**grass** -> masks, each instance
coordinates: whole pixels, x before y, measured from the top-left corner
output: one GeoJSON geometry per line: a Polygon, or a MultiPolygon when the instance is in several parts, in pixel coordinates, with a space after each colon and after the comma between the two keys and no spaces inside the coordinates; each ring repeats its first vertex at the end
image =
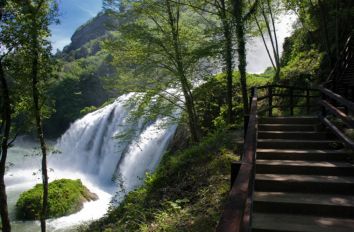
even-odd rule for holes
{"type": "Polygon", "coordinates": [[[193,231],[213,231],[219,219],[225,201],[229,191],[230,175],[230,161],[239,159],[234,153],[235,147],[235,133],[220,131],[206,137],[202,142],[187,149],[174,154],[170,153],[165,155],[157,170],[152,174],[148,175],[143,186],[128,194],[119,207],[111,209],[105,217],[89,225],[81,227],[81,230],[92,231],[103,231],[107,232],[118,231],[140,231],[144,232],[153,231],[168,231],[172,232],[193,231]]]}
{"type": "MultiPolygon", "coordinates": [[[[48,217],[51,218],[63,216],[71,214],[76,212],[80,210],[83,206],[83,202],[97,199],[97,196],[89,191],[82,183],[80,180],[60,179],[49,183],[48,188],[48,217]]],[[[39,219],[41,209],[43,185],[38,183],[35,187],[21,194],[19,199],[16,204],[16,212],[18,219],[27,220],[34,220],[39,219]]]]}

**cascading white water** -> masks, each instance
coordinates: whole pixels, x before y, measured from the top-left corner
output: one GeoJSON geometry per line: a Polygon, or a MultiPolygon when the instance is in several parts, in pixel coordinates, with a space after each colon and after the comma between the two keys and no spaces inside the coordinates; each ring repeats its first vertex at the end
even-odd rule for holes
{"type": "Polygon", "coordinates": [[[155,122],[147,124],[144,119],[140,119],[138,123],[132,124],[128,119],[130,110],[132,106],[127,105],[128,100],[135,94],[131,93],[120,97],[113,103],[101,109],[87,115],[81,119],[77,120],[59,140],[56,147],[62,154],[54,158],[49,163],[61,170],[77,170],[83,173],[90,175],[98,185],[110,184],[113,178],[117,176],[123,181],[125,190],[130,190],[137,186],[146,172],[154,170],[175,131],[176,126],[172,125],[165,128],[167,118],[159,118],[155,122]],[[127,136],[120,140],[115,138],[128,130],[133,130],[137,136],[127,136]]]}
{"type": "MultiPolygon", "coordinates": [[[[129,112],[134,106],[126,103],[135,95],[131,93],[120,97],[113,103],[87,115],[73,123],[58,141],[55,147],[60,152],[50,156],[49,163],[50,172],[49,176],[51,181],[62,178],[80,179],[90,190],[99,196],[99,200],[92,202],[85,203],[83,209],[78,213],[57,219],[49,220],[49,228],[53,231],[64,231],[68,228],[85,221],[102,217],[107,210],[112,197],[118,192],[118,200],[122,199],[123,194],[132,190],[141,184],[147,171],[153,171],[161,158],[176,129],[176,125],[166,126],[167,118],[159,118],[154,122],[146,122],[143,118],[137,123],[133,124],[128,120],[129,112]],[[135,132],[133,136],[126,136],[123,140],[116,137],[125,131],[131,129],[135,132]],[[115,176],[120,181],[119,185],[113,181],[115,176]]],[[[40,177],[31,174],[39,168],[39,162],[29,167],[25,163],[10,169],[6,176],[7,190],[16,192],[16,197],[21,192],[40,182],[40,177]]],[[[15,231],[21,231],[24,227],[15,223],[15,231]]],[[[35,228],[29,231],[36,231],[35,228]]]]}

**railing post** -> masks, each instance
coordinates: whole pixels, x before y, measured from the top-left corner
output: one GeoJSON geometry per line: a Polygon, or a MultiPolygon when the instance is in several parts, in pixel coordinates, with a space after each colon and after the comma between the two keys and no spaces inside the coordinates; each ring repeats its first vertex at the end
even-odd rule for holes
{"type": "MultiPolygon", "coordinates": [[[[244,137],[246,137],[248,125],[249,119],[249,114],[245,114],[247,115],[244,115],[244,137]]],[[[250,106],[249,108],[251,109],[252,100],[253,96],[254,98],[255,92],[256,87],[252,87],[251,89],[250,98],[250,102],[249,106],[250,106]]]]}
{"type": "MultiPolygon", "coordinates": [[[[347,85],[345,85],[344,88],[344,97],[347,99],[349,99],[349,90],[347,85]]],[[[344,106],[344,111],[347,115],[348,113],[348,107],[344,106]]]]}
{"type": "Polygon", "coordinates": [[[268,105],[269,109],[268,114],[269,117],[272,117],[272,107],[273,109],[272,105],[272,101],[273,95],[272,86],[269,86],[268,89],[268,105]]]}
{"type": "Polygon", "coordinates": [[[309,89],[306,89],[306,111],[308,115],[310,112],[310,93],[309,89]]]}
{"type": "MultiPolygon", "coordinates": [[[[321,115],[324,119],[327,115],[326,109],[322,104],[321,106],[321,115]]],[[[326,98],[325,94],[321,92],[321,97],[320,101],[322,101],[326,99],[325,96],[326,98]]]]}
{"type": "Polygon", "coordinates": [[[245,114],[247,115],[244,115],[244,139],[246,137],[248,125],[249,119],[249,114],[245,114]]]}
{"type": "Polygon", "coordinates": [[[233,162],[231,162],[231,179],[230,188],[232,188],[234,182],[237,177],[238,174],[241,166],[241,162],[237,161],[233,162]]]}
{"type": "Polygon", "coordinates": [[[293,116],[294,114],[294,105],[293,92],[293,88],[291,87],[289,88],[290,94],[290,115],[293,116]]]}

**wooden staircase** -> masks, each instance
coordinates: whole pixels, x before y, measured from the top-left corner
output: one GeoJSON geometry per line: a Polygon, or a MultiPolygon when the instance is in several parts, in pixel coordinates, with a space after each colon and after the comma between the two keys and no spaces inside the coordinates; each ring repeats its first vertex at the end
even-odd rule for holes
{"type": "Polygon", "coordinates": [[[272,231],[283,232],[354,232],[354,165],[347,161],[347,152],[340,141],[328,131],[324,129],[317,117],[264,117],[259,119],[258,130],[256,171],[253,198],[252,231],[259,232],[268,232],[272,231]]]}
{"type": "Polygon", "coordinates": [[[350,134],[354,129],[354,33],[348,38],[345,48],[326,82],[316,88],[276,85],[255,86],[251,90],[250,109],[249,114],[244,116],[245,134],[243,152],[240,162],[231,163],[231,189],[221,217],[216,228],[216,232],[333,232],[354,232],[354,140],[350,134]],[[272,117],[275,108],[277,114],[290,115],[290,117],[272,117]],[[267,113],[268,117],[261,117],[267,113]],[[317,116],[303,116],[312,114],[317,116]]]}

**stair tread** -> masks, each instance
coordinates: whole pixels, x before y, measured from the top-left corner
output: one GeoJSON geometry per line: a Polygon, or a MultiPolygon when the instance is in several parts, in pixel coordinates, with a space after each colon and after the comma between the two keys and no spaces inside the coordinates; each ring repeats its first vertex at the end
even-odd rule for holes
{"type": "Polygon", "coordinates": [[[304,134],[328,134],[328,132],[322,131],[281,131],[277,130],[271,131],[273,130],[261,131],[259,129],[258,133],[277,133],[282,134],[284,133],[295,134],[299,133],[304,134]]]}
{"type": "Polygon", "coordinates": [[[254,201],[257,202],[263,201],[264,202],[286,203],[303,204],[324,205],[337,206],[341,206],[354,207],[354,196],[350,195],[345,195],[323,194],[300,193],[278,192],[266,192],[256,191],[254,194],[254,201]]]}
{"type": "Polygon", "coordinates": [[[285,182],[313,182],[327,184],[335,183],[354,184],[354,177],[348,176],[331,176],[311,175],[304,175],[284,174],[256,174],[256,180],[274,181],[285,182]]]}
{"type": "Polygon", "coordinates": [[[325,150],[317,149],[275,149],[261,148],[257,148],[257,152],[263,152],[280,153],[284,153],[303,154],[311,153],[326,154],[347,154],[347,151],[346,151],[342,149],[335,150],[323,149],[325,150]]]}
{"type": "Polygon", "coordinates": [[[313,127],[317,125],[316,123],[316,125],[312,124],[301,124],[295,123],[297,124],[290,123],[292,124],[284,123],[261,123],[258,125],[265,126],[294,126],[292,127],[300,126],[313,127]]]}
{"type": "Polygon", "coordinates": [[[334,161],[319,161],[299,160],[258,160],[257,158],[256,164],[267,165],[278,165],[295,166],[299,166],[318,167],[347,167],[354,168],[354,165],[350,163],[346,162],[334,161]]]}
{"type": "Polygon", "coordinates": [[[269,231],[289,231],[296,232],[294,231],[311,232],[345,232],[354,231],[354,220],[350,219],[346,219],[325,217],[305,216],[301,215],[283,214],[275,214],[257,213],[253,213],[253,229],[261,229],[269,231]]]}
{"type": "Polygon", "coordinates": [[[301,143],[340,143],[340,141],[336,140],[306,140],[290,139],[258,139],[258,142],[285,142],[290,143],[288,142],[301,143]]]}

